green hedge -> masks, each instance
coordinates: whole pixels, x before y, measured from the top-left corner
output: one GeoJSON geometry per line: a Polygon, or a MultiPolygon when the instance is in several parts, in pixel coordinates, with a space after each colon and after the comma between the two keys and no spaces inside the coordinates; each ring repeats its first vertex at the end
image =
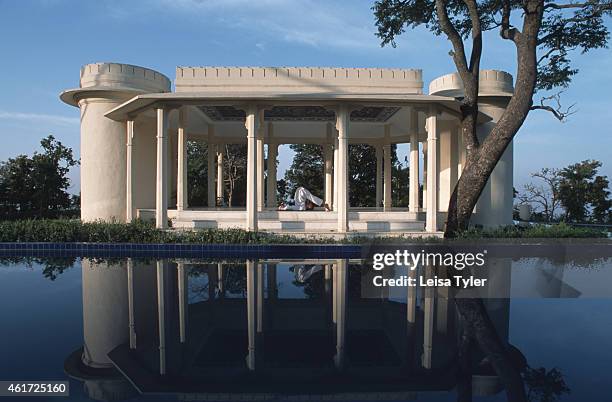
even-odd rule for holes
{"type": "MultiPolygon", "coordinates": [[[[334,240],[323,235],[305,238],[300,238],[289,235],[280,235],[262,232],[249,232],[239,229],[162,230],[156,229],[150,222],[136,221],[130,224],[120,223],[92,222],[84,223],[78,220],[69,220],[32,220],[0,221],[0,242],[104,242],[127,243],[215,243],[288,244],[311,243],[380,243],[408,241],[430,241],[435,239],[415,239],[392,237],[385,237],[374,239],[357,235],[341,240],[334,240]]],[[[471,229],[460,234],[459,239],[498,238],[597,238],[606,237],[605,232],[586,228],[577,228],[562,224],[549,226],[539,225],[522,228],[511,226],[490,230],[471,229]]]]}
{"type": "Polygon", "coordinates": [[[525,227],[513,226],[508,226],[492,229],[470,229],[460,233],[458,237],[464,239],[495,238],[607,238],[607,233],[603,230],[581,227],[575,227],[562,223],[557,224],[546,225],[538,224],[525,227]]]}

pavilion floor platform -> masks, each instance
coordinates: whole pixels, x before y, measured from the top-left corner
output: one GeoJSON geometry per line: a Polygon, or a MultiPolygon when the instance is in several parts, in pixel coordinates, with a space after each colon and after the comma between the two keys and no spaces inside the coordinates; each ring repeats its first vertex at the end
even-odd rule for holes
{"type": "MultiPolygon", "coordinates": [[[[397,208],[386,211],[375,208],[356,208],[349,210],[349,235],[382,236],[402,236],[419,237],[440,236],[439,232],[425,232],[425,211],[411,212],[404,208],[397,208]]],[[[268,209],[258,212],[258,229],[261,231],[305,237],[321,235],[342,238],[348,235],[337,232],[337,213],[332,211],[328,212],[322,210],[306,211],[281,211],[268,209]]],[[[183,229],[216,228],[245,228],[246,212],[244,208],[190,208],[182,211],[168,210],[168,216],[172,223],[172,228],[183,229]]],[[[145,220],[154,219],[155,213],[154,209],[139,209],[137,216],[145,220]]]]}

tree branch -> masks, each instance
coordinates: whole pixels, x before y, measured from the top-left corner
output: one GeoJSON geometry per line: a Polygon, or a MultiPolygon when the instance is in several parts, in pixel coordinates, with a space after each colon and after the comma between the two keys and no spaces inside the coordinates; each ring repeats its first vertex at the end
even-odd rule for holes
{"type": "Polygon", "coordinates": [[[459,73],[463,79],[465,79],[469,71],[466,58],[465,50],[462,38],[455,27],[450,20],[446,6],[446,0],[435,0],[436,10],[438,17],[440,26],[442,30],[447,36],[451,42],[454,50],[452,53],[453,58],[459,73]]]}
{"type": "Polygon", "coordinates": [[[470,59],[470,63],[468,69],[472,74],[478,77],[479,70],[482,51],[482,31],[479,13],[477,4],[475,0],[464,0],[469,12],[472,26],[472,47],[470,59]]]}
{"type": "Polygon", "coordinates": [[[517,38],[520,33],[516,28],[512,27],[510,22],[511,10],[510,0],[503,0],[502,11],[502,17],[500,34],[503,39],[512,40],[510,41],[516,42],[517,38]]]}
{"type": "Polygon", "coordinates": [[[554,9],[559,10],[577,8],[584,8],[584,7],[596,5],[597,1],[588,1],[586,2],[578,3],[576,2],[564,4],[550,3],[547,4],[543,7],[546,9],[554,9]]]}
{"type": "Polygon", "coordinates": [[[562,91],[553,95],[547,97],[543,97],[540,101],[540,105],[532,105],[529,110],[542,110],[547,111],[551,113],[560,121],[565,121],[568,117],[577,112],[574,110],[572,110],[576,104],[574,103],[564,110],[561,104],[560,98],[562,91]],[[555,106],[553,107],[544,103],[551,100],[555,100],[555,106]]]}

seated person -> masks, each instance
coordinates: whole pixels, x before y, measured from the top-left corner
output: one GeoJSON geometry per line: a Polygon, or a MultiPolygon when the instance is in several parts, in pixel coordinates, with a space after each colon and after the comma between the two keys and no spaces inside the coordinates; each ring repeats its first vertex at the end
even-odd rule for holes
{"type": "MultiPolygon", "coordinates": [[[[323,200],[315,196],[308,190],[303,187],[297,187],[294,197],[294,205],[286,205],[282,202],[278,208],[278,210],[294,210],[298,211],[313,210],[315,206],[320,206],[323,204],[323,200]]],[[[331,211],[327,203],[324,204],[325,211],[331,211]]]]}

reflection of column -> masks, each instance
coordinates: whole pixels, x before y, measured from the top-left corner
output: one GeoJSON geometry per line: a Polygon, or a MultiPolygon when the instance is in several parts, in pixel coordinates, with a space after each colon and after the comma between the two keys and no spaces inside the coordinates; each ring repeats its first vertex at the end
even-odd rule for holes
{"type": "Polygon", "coordinates": [[[278,295],[277,278],[277,268],[276,263],[266,263],[267,275],[267,280],[268,296],[269,300],[273,300],[277,299],[278,295]]]}
{"type": "Polygon", "coordinates": [[[223,272],[223,264],[218,262],[217,267],[217,276],[219,293],[221,297],[225,296],[225,290],[223,272]]]}
{"type": "Polygon", "coordinates": [[[127,258],[127,270],[128,292],[128,305],[129,327],[129,339],[130,349],[136,349],[136,335],[135,328],[134,305],[134,292],[133,269],[134,266],[132,258],[127,258]]]}
{"type": "Polygon", "coordinates": [[[333,323],[337,323],[337,301],[336,303],[338,292],[338,286],[337,288],[338,280],[338,269],[337,264],[333,264],[332,267],[332,319],[333,323]]]}
{"type": "Polygon", "coordinates": [[[267,185],[266,206],[269,208],[277,208],[277,166],[278,144],[273,143],[269,143],[268,146],[267,175],[268,173],[267,181],[267,185]]]}
{"type": "Polygon", "coordinates": [[[256,319],[256,289],[255,285],[256,277],[256,263],[251,260],[247,260],[246,264],[247,284],[246,294],[247,300],[247,321],[248,343],[247,368],[252,371],[255,370],[255,341],[257,320],[256,319]]]}
{"type": "MultiPolygon", "coordinates": [[[[416,286],[407,286],[407,320],[409,324],[414,324],[416,320],[416,290],[417,290],[416,286]]],[[[408,268],[408,277],[415,281],[417,280],[417,271],[418,267],[414,267],[416,268],[411,270],[412,266],[408,268]]]]}
{"type": "Polygon", "coordinates": [[[157,151],[156,174],[156,228],[166,228],[168,224],[167,219],[168,191],[168,139],[167,135],[168,127],[168,110],[164,108],[157,108],[157,151]]]}
{"type": "Polygon", "coordinates": [[[106,354],[121,344],[128,342],[129,332],[128,291],[127,270],[125,264],[96,263],[89,259],[82,259],[83,318],[83,331],[84,343],[82,361],[86,366],[94,368],[109,368],[114,367],[106,354]]]}
{"type": "Polygon", "coordinates": [[[180,342],[185,344],[186,338],[186,311],[188,307],[187,294],[186,290],[187,288],[187,276],[185,267],[185,263],[177,263],[178,286],[179,310],[179,332],[180,342]]]}
{"type": "MultiPolygon", "coordinates": [[[[424,302],[423,311],[424,315],[423,326],[424,324],[423,333],[423,345],[422,366],[427,369],[431,369],[433,342],[434,319],[435,295],[435,286],[429,286],[424,289],[424,302]]],[[[433,266],[429,265],[424,267],[425,271],[424,276],[428,279],[433,278],[433,266]]]]}
{"type": "Polygon", "coordinates": [[[376,208],[378,208],[382,205],[383,195],[383,149],[380,145],[376,145],[375,151],[376,153],[376,208]]]}
{"type": "Polygon", "coordinates": [[[347,260],[343,259],[339,259],[336,266],[338,271],[337,276],[337,282],[336,289],[338,290],[336,300],[337,307],[336,308],[336,354],[334,360],[336,367],[341,369],[344,365],[345,355],[346,314],[346,303],[347,267],[347,260]]]}
{"type": "Polygon", "coordinates": [[[177,170],[177,211],[181,211],[187,208],[187,191],[188,185],[187,170],[187,149],[186,145],[187,137],[185,133],[186,117],[186,110],[183,108],[179,109],[178,128],[178,139],[177,144],[178,152],[177,161],[178,159],[177,170]]]}
{"type": "Polygon", "coordinates": [[[257,279],[256,283],[257,293],[256,299],[257,309],[257,333],[263,333],[263,313],[264,291],[264,282],[263,267],[260,263],[256,265],[257,275],[257,279]]]}
{"type": "Polygon", "coordinates": [[[159,259],[157,262],[157,287],[158,309],[158,322],[159,344],[159,371],[162,376],[166,373],[166,342],[165,311],[165,284],[164,271],[165,263],[159,259]]]}
{"type": "Polygon", "coordinates": [[[331,291],[331,272],[332,268],[331,264],[327,264],[325,265],[324,266],[324,279],[325,295],[329,295],[331,291]]]}

